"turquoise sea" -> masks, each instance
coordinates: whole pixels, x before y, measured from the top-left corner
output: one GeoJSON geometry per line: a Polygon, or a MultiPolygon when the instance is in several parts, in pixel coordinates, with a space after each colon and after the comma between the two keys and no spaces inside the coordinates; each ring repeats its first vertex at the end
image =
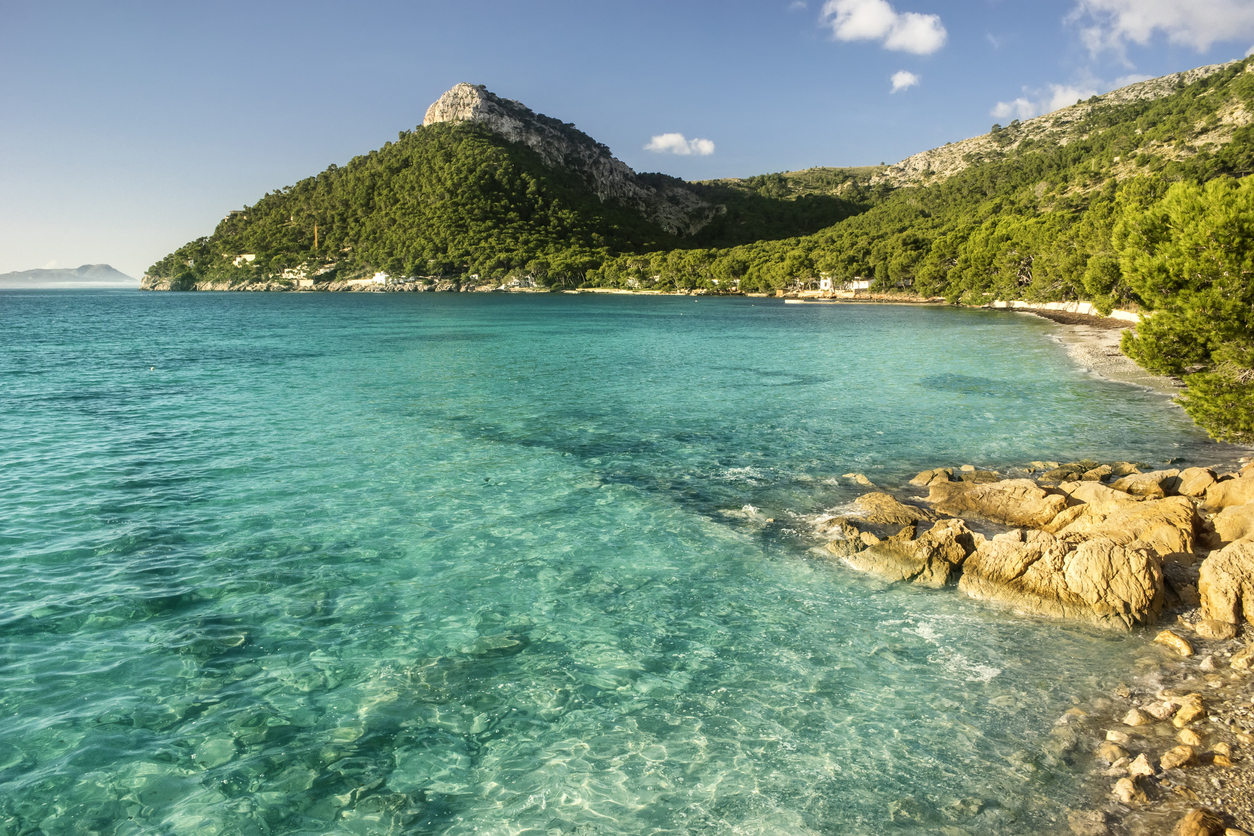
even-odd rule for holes
{"type": "Polygon", "coordinates": [[[927,467],[969,463],[992,468],[1050,457],[1213,463],[1238,454],[1208,442],[1163,396],[1096,379],[1071,363],[1042,320],[982,311],[880,306],[786,306],[774,300],[571,295],[157,294],[125,292],[0,292],[0,834],[1015,834],[1066,832],[1066,808],[1082,802],[1085,756],[1051,747],[1053,725],[1073,703],[1134,676],[1145,639],[1015,617],[947,593],[883,585],[820,557],[805,518],[862,494],[843,474],[857,471],[890,486],[927,467]]]}

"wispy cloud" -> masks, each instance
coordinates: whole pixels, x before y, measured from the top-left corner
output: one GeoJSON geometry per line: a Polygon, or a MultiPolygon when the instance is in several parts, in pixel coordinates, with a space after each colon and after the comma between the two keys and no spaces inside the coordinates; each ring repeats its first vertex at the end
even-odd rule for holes
{"type": "Polygon", "coordinates": [[[899,13],[885,0],[825,0],[821,18],[825,26],[830,26],[836,39],[844,41],[867,40],[880,42],[885,49],[925,55],[937,52],[944,44],[948,35],[939,16],[911,12],[899,13]]]}
{"type": "Polygon", "coordinates": [[[1082,40],[1093,55],[1109,50],[1123,56],[1128,43],[1147,44],[1157,32],[1165,34],[1171,43],[1191,46],[1199,52],[1208,50],[1214,43],[1233,40],[1248,42],[1254,35],[1254,4],[1248,0],[1077,0],[1076,6],[1066,19],[1070,23],[1079,23],[1082,40]]]}
{"type": "Polygon", "coordinates": [[[1008,102],[998,102],[991,111],[991,115],[998,119],[1028,119],[1072,105],[1079,101],[1097,95],[1097,91],[1089,88],[1070,85],[1051,84],[1048,91],[1029,93],[1030,98],[1020,97],[1008,102]]]}
{"type": "Polygon", "coordinates": [[[789,9],[793,11],[802,11],[808,9],[808,3],[804,0],[794,0],[789,4],[789,9]]]}
{"type": "Polygon", "coordinates": [[[644,149],[648,151],[688,156],[690,155],[705,156],[713,154],[715,150],[715,145],[711,140],[699,138],[689,140],[681,133],[667,133],[653,136],[644,149]]]}
{"type": "Polygon", "coordinates": [[[50,261],[43,265],[43,269],[55,269],[60,266],[59,261],[55,260],[50,261]]]}
{"type": "Polygon", "coordinates": [[[920,83],[921,78],[918,74],[903,70],[896,73],[891,77],[892,85],[891,93],[895,93],[916,86],[920,83]]]}

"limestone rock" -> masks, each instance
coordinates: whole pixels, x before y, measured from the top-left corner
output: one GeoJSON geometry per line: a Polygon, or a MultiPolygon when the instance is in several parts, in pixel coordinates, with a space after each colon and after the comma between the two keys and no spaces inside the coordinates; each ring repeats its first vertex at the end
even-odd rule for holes
{"type": "Polygon", "coordinates": [[[1203,497],[1206,491],[1217,480],[1214,472],[1208,468],[1192,467],[1180,472],[1179,477],[1179,484],[1176,490],[1179,495],[1191,497],[1203,497]]]}
{"type": "Polygon", "coordinates": [[[1108,730],[1106,734],[1106,740],[1121,746],[1125,746],[1129,743],[1131,739],[1129,735],[1123,732],[1116,730],[1108,730]]]}
{"type": "Polygon", "coordinates": [[[1160,765],[1163,770],[1178,768],[1190,765],[1196,762],[1196,752],[1191,746],[1185,745],[1181,745],[1172,749],[1163,755],[1160,760],[1160,765]]]}
{"type": "Polygon", "coordinates": [[[1183,744],[1194,747],[1199,747],[1203,745],[1203,740],[1197,732],[1186,728],[1179,731],[1176,738],[1183,744]]]}
{"type": "Polygon", "coordinates": [[[1204,704],[1200,696],[1193,694],[1179,700],[1179,708],[1172,722],[1177,729],[1182,729],[1190,724],[1206,715],[1204,704]]]}
{"type": "Polygon", "coordinates": [[[1222,547],[1232,542],[1244,539],[1254,539],[1254,502],[1241,505],[1234,505],[1225,508],[1213,517],[1211,521],[1214,532],[1214,537],[1210,544],[1214,548],[1222,547]]]}
{"type": "Polygon", "coordinates": [[[1109,741],[1102,742],[1096,751],[1096,756],[1100,759],[1112,764],[1120,760],[1129,756],[1128,752],[1118,745],[1109,741]]]}
{"type": "Polygon", "coordinates": [[[872,481],[862,473],[851,472],[849,473],[843,474],[842,478],[846,478],[852,481],[853,483],[862,487],[875,487],[872,481]]]}
{"type": "Polygon", "coordinates": [[[1206,489],[1201,507],[1206,511],[1215,512],[1231,506],[1242,505],[1254,502],[1254,471],[1239,477],[1218,481],[1206,489]]]}
{"type": "Polygon", "coordinates": [[[997,482],[1001,480],[1000,475],[994,471],[978,470],[973,468],[969,471],[964,468],[960,478],[963,482],[979,484],[989,484],[997,482]]]}
{"type": "Polygon", "coordinates": [[[583,179],[601,200],[627,204],[672,234],[696,232],[718,214],[718,209],[700,198],[694,191],[674,186],[655,188],[642,180],[625,164],[611,155],[609,149],[572,126],[535,113],[521,103],[499,97],[480,86],[460,83],[445,93],[426,111],[423,126],[446,122],[474,122],[510,141],[526,144],[549,165],[563,169],[583,179]]]}
{"type": "Polygon", "coordinates": [[[1122,803],[1130,805],[1134,803],[1141,804],[1146,803],[1148,799],[1144,792],[1132,778],[1123,778],[1116,782],[1113,793],[1122,803]]]}
{"type": "Polygon", "coordinates": [[[1169,630],[1164,630],[1158,634],[1154,640],[1155,643],[1161,644],[1176,652],[1179,656],[1189,657],[1194,654],[1193,648],[1189,642],[1177,634],[1169,630]]]}
{"type": "Polygon", "coordinates": [[[1022,612],[1090,622],[1102,626],[1129,629],[1135,625],[1153,622],[1165,603],[1161,559],[1148,548],[1138,545],[1121,545],[1105,538],[1078,542],[1062,540],[1045,532],[1017,530],[1005,533],[984,542],[964,563],[959,588],[973,598],[1001,603],[1022,612]]]}
{"type": "Polygon", "coordinates": [[[1099,483],[1088,481],[1080,481],[1057,486],[1056,491],[1065,495],[1075,502],[1101,506],[1112,503],[1131,503],[1141,501],[1141,498],[1099,483]]]}
{"type": "Polygon", "coordinates": [[[1093,502],[1070,509],[1059,518],[1063,525],[1051,524],[1046,529],[1062,538],[1077,537],[1089,539],[1105,537],[1123,546],[1138,541],[1150,546],[1159,556],[1190,551],[1194,549],[1197,514],[1191,501],[1182,497],[1171,497],[1163,499],[1134,502],[1093,502]]]}
{"type": "Polygon", "coordinates": [[[1233,654],[1229,664],[1231,668],[1238,670],[1249,670],[1254,669],[1254,644],[1251,644],[1233,654]]]}
{"type": "Polygon", "coordinates": [[[926,487],[935,482],[946,482],[950,481],[953,474],[952,468],[944,468],[940,469],[927,470],[920,473],[910,480],[909,484],[920,487],[926,487]]]}
{"type": "Polygon", "coordinates": [[[1243,621],[1254,622],[1254,541],[1238,541],[1209,556],[1202,562],[1199,572],[1198,588],[1200,593],[1203,618],[1237,624],[1243,621]]]}
{"type": "Polygon", "coordinates": [[[1193,625],[1194,632],[1199,636],[1206,639],[1225,641],[1235,638],[1237,634],[1236,625],[1222,621],[1207,619],[1201,619],[1193,625]]]}
{"type": "Polygon", "coordinates": [[[912,581],[921,585],[933,587],[942,587],[983,540],[982,536],[972,533],[961,520],[952,519],[939,521],[928,531],[916,538],[912,523],[890,538],[869,543],[865,549],[858,549],[848,541],[837,541],[828,545],[828,550],[840,557],[854,569],[876,575],[890,581],[912,581]]]}
{"type": "Polygon", "coordinates": [[[902,503],[886,493],[874,492],[858,497],[854,502],[864,519],[872,523],[903,526],[919,521],[935,521],[938,517],[931,511],[902,503]]]}
{"type": "Polygon", "coordinates": [[[1127,462],[1111,463],[1112,475],[1116,477],[1122,477],[1141,473],[1139,466],[1135,464],[1127,462]]]}
{"type": "Polygon", "coordinates": [[[1203,808],[1198,808],[1190,811],[1178,822],[1173,832],[1173,836],[1222,836],[1225,829],[1222,819],[1217,815],[1203,808]]]}
{"type": "Polygon", "coordinates": [[[1152,777],[1156,771],[1150,763],[1146,754],[1142,753],[1129,765],[1128,770],[1130,776],[1134,778],[1141,777],[1152,777]]]}
{"type": "Polygon", "coordinates": [[[1141,474],[1128,475],[1120,478],[1111,484],[1112,488],[1123,491],[1136,496],[1155,497],[1164,497],[1174,494],[1179,484],[1179,470],[1172,469],[1141,474]]]}
{"type": "Polygon", "coordinates": [[[1112,468],[1108,465],[1103,465],[1084,472],[1080,477],[1082,481],[1089,482],[1099,482],[1112,473],[1112,468]]]}
{"type": "Polygon", "coordinates": [[[1164,720],[1168,719],[1175,713],[1177,706],[1168,700],[1163,702],[1153,703],[1145,707],[1145,711],[1158,720],[1164,720]]]}
{"type": "Polygon", "coordinates": [[[935,483],[930,486],[928,501],[933,503],[937,512],[954,516],[972,515],[1008,525],[1038,528],[1050,522],[1068,504],[1065,496],[1047,493],[1029,479],[1016,479],[987,484],[976,484],[963,482],[935,483]]]}
{"type": "Polygon", "coordinates": [[[1152,724],[1154,721],[1152,717],[1142,710],[1133,708],[1123,718],[1121,722],[1125,725],[1133,727],[1143,726],[1152,724]]]}

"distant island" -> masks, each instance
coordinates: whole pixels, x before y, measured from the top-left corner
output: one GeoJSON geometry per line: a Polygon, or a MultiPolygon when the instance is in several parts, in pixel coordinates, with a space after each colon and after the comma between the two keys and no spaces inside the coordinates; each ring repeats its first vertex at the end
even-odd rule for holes
{"type": "Polygon", "coordinates": [[[684,293],[839,294],[853,289],[939,299],[958,304],[1089,302],[1103,315],[1117,308],[1146,316],[1123,339],[1122,350],[1147,370],[1184,379],[1183,407],[1217,439],[1254,444],[1254,235],[1254,58],[1143,81],[1030,120],[995,126],[987,134],[926,151],[891,166],[828,168],[700,182],[634,172],[586,133],[472,84],[457,84],[429,107],[422,124],[375,151],[268,194],[251,206],[230,212],[211,235],[188,243],[149,268],[141,290],[505,291],[591,288],[684,293]]]}
{"type": "Polygon", "coordinates": [[[139,280],[131,277],[106,264],[89,264],[74,268],[44,268],[0,274],[0,289],[82,289],[115,287],[122,288],[138,288],[140,284],[139,280]]]}

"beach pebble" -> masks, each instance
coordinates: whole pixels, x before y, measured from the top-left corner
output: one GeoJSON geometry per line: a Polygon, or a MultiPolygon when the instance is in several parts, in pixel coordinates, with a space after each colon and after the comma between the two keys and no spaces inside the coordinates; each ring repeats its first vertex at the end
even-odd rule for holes
{"type": "Polygon", "coordinates": [[[1214,813],[1203,808],[1198,808],[1192,810],[1178,822],[1173,832],[1174,836],[1220,836],[1225,830],[1222,820],[1214,813]]]}
{"type": "Polygon", "coordinates": [[[1212,748],[1213,752],[1220,755],[1231,758],[1233,754],[1232,748],[1230,744],[1226,742],[1218,742],[1212,748]]]}
{"type": "Polygon", "coordinates": [[[1154,642],[1165,646],[1174,651],[1181,656],[1187,657],[1193,656],[1194,652],[1193,648],[1189,642],[1177,634],[1170,630],[1164,630],[1157,635],[1154,642]]]}
{"type": "Polygon", "coordinates": [[[1185,745],[1180,745],[1165,753],[1160,760],[1161,767],[1164,771],[1193,764],[1196,760],[1196,752],[1192,747],[1185,745]]]}
{"type": "Polygon", "coordinates": [[[1113,793],[1123,804],[1145,803],[1149,800],[1142,789],[1137,785],[1133,779],[1124,777],[1118,780],[1114,786],[1113,793]]]}
{"type": "Polygon", "coordinates": [[[1176,737],[1182,744],[1197,747],[1203,746],[1203,740],[1198,733],[1190,729],[1181,729],[1176,737]]]}
{"type": "Polygon", "coordinates": [[[1213,656],[1207,655],[1199,664],[1199,669],[1208,672],[1215,671],[1217,668],[1213,656]]]}
{"type": "Polygon", "coordinates": [[[1142,710],[1134,708],[1127,713],[1122,720],[1123,724],[1128,726],[1135,727],[1143,726],[1152,724],[1154,721],[1152,717],[1142,710]]]}
{"type": "Polygon", "coordinates": [[[1146,706],[1144,710],[1153,717],[1159,720],[1165,720],[1169,718],[1176,712],[1176,708],[1175,704],[1169,701],[1165,701],[1158,703],[1154,703],[1146,706]]]}
{"type": "Polygon", "coordinates": [[[1254,643],[1235,653],[1230,660],[1230,667],[1239,670],[1250,670],[1254,665],[1254,643]]]}
{"type": "Polygon", "coordinates": [[[1096,756],[1100,759],[1112,764],[1128,757],[1129,753],[1118,745],[1108,741],[1100,744],[1096,752],[1096,756]]]}
{"type": "Polygon", "coordinates": [[[1152,777],[1156,771],[1150,763],[1146,754],[1142,753],[1128,766],[1128,774],[1134,778],[1139,777],[1152,777]]]}
{"type": "Polygon", "coordinates": [[[1205,716],[1206,712],[1200,696],[1193,694],[1179,701],[1180,706],[1172,722],[1177,729],[1183,728],[1196,720],[1205,716]]]}
{"type": "Polygon", "coordinates": [[[1206,639],[1226,641],[1235,638],[1237,633],[1236,625],[1227,622],[1211,619],[1201,619],[1191,626],[1196,634],[1206,639]]]}
{"type": "Polygon", "coordinates": [[[1123,732],[1115,730],[1109,730],[1106,734],[1106,740],[1110,742],[1121,746],[1125,746],[1130,742],[1131,738],[1129,735],[1123,732]]]}

